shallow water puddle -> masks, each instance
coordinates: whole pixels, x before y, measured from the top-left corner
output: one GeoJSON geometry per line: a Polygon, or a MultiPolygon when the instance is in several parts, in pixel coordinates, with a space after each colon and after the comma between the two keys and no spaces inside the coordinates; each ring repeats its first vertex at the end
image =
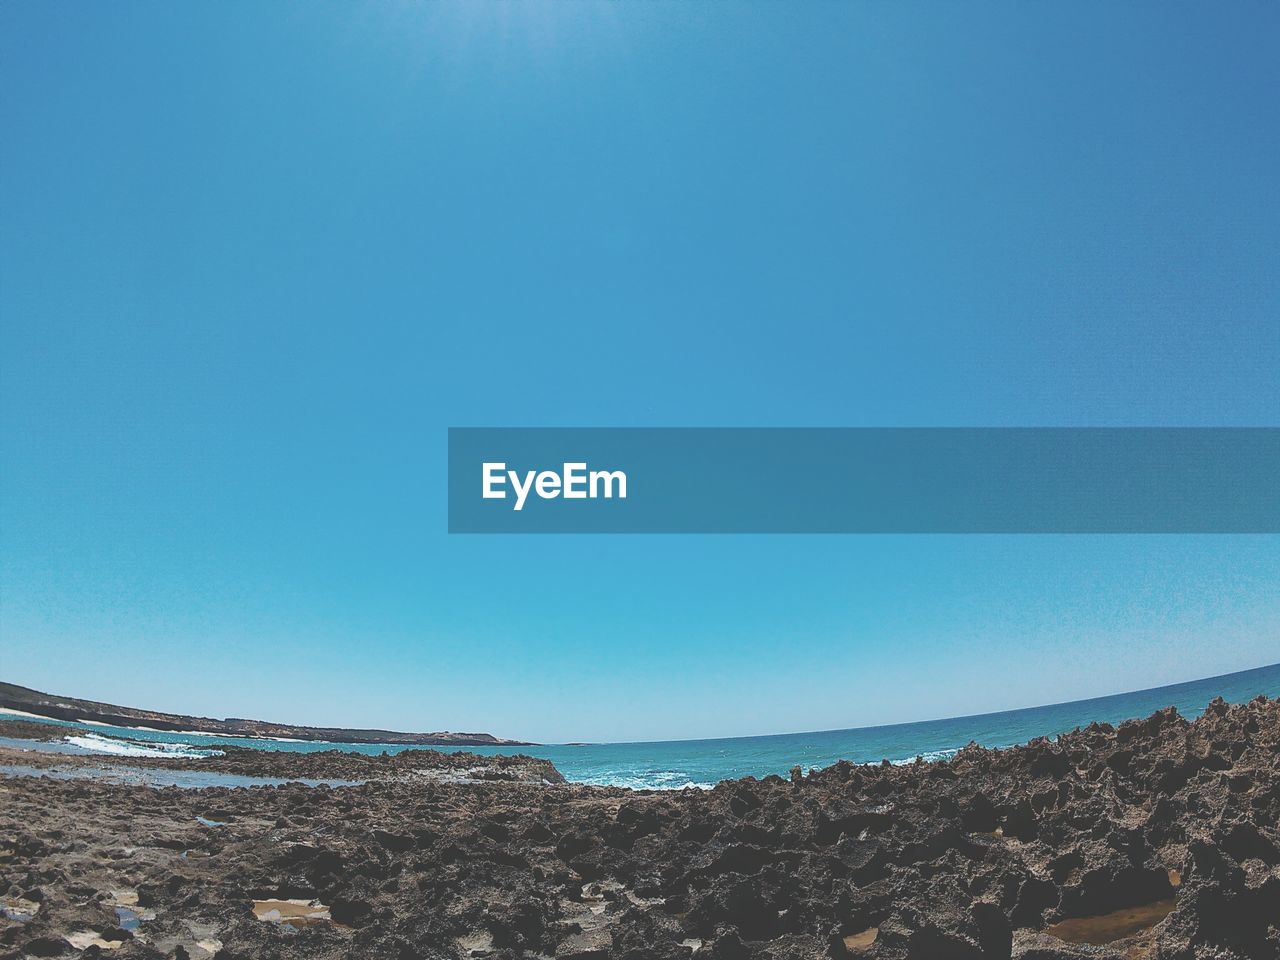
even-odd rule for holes
{"type": "Polygon", "coordinates": [[[113,950],[123,946],[124,940],[104,940],[96,931],[79,931],[67,935],[65,939],[73,948],[83,951],[94,945],[101,950],[113,950]]]}
{"type": "Polygon", "coordinates": [[[118,904],[114,907],[120,929],[131,932],[137,931],[142,922],[155,919],[155,914],[150,911],[140,911],[133,907],[118,904]]]}
{"type": "Polygon", "coordinates": [[[225,826],[226,822],[213,820],[202,816],[196,816],[195,820],[202,825],[208,827],[218,827],[225,826]]]}
{"type": "Polygon", "coordinates": [[[318,901],[294,899],[254,900],[253,912],[259,920],[277,923],[297,928],[322,923],[328,923],[331,919],[329,908],[318,901]]]}
{"type": "Polygon", "coordinates": [[[1153,927],[1174,910],[1175,902],[1172,898],[1144,905],[1126,908],[1097,916],[1074,918],[1062,921],[1047,928],[1045,932],[1067,943],[1099,946],[1129,937],[1153,927]]]}
{"type": "Polygon", "coordinates": [[[154,920],[157,915],[151,910],[138,909],[138,894],[136,890],[117,890],[111,892],[111,899],[110,904],[115,911],[120,929],[131,932],[137,931],[142,922],[154,920]]]}
{"type": "Polygon", "coordinates": [[[878,935],[878,927],[871,927],[867,929],[844,937],[843,942],[846,949],[853,951],[863,951],[868,949],[874,942],[878,935]]]}
{"type": "Polygon", "coordinates": [[[12,921],[25,923],[33,919],[40,908],[39,903],[29,900],[17,897],[0,900],[0,915],[12,921]]]}
{"type": "Polygon", "coordinates": [[[223,944],[214,934],[218,932],[218,928],[211,924],[184,919],[181,923],[186,929],[186,935],[175,933],[159,937],[152,942],[152,946],[164,956],[172,956],[179,946],[185,950],[189,960],[210,960],[223,948],[223,944]]]}

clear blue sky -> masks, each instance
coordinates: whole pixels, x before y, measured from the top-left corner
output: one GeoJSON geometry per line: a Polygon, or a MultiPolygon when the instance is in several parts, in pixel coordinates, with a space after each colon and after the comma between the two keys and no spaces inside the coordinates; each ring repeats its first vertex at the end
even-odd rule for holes
{"type": "Polygon", "coordinates": [[[43,689],[158,708],[308,722],[479,730],[551,741],[772,733],[946,716],[1144,687],[1280,661],[1280,543],[1276,537],[449,537],[445,532],[445,441],[449,425],[1280,425],[1280,63],[1276,4],[556,3],[13,3],[0,5],[0,676],[43,689]]]}

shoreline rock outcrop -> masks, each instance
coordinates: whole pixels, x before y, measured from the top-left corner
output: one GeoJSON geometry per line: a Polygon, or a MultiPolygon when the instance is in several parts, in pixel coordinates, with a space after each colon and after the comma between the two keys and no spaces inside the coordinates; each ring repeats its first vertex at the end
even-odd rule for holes
{"type": "Polygon", "coordinates": [[[364,765],[359,786],[177,790],[77,780],[0,779],[0,897],[12,917],[0,919],[0,957],[100,955],[126,958],[507,958],[711,960],[866,958],[885,960],[1079,960],[1274,960],[1280,952],[1280,702],[1260,698],[1236,707],[1217,700],[1192,723],[1167,710],[1116,728],[1101,724],[1002,751],[969,745],[950,760],[902,765],[841,763],[797,777],[729,780],[711,789],[656,792],[512,779],[464,783],[403,775],[425,758],[326,759],[326,754],[227,754],[226,768],[272,776],[305,762],[333,777],[336,763],[364,765]]]}

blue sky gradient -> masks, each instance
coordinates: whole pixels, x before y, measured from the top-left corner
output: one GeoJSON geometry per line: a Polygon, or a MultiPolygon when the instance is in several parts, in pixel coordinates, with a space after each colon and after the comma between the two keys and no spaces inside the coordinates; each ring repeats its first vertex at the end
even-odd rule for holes
{"type": "Polygon", "coordinates": [[[65,5],[19,2],[0,6],[0,661],[4,678],[64,693],[204,714],[421,729],[475,729],[548,741],[696,737],[839,727],[972,713],[1140,688],[1280,661],[1280,544],[1275,537],[449,537],[445,532],[445,430],[449,426],[1280,425],[1280,58],[1274,57],[1280,7],[1264,4],[722,4],[638,3],[65,5]]]}

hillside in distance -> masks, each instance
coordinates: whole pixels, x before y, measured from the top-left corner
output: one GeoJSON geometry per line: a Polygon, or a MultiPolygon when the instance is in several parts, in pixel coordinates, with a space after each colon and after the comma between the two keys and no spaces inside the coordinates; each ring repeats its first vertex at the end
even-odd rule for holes
{"type": "Polygon", "coordinates": [[[0,707],[60,720],[87,721],[125,727],[139,726],[164,731],[197,733],[259,738],[280,738],[338,743],[377,743],[428,746],[522,746],[530,742],[499,738],[487,733],[464,733],[448,732],[412,733],[373,729],[357,729],[306,726],[240,718],[216,719],[160,712],[49,694],[14,684],[0,682],[0,707]]]}

